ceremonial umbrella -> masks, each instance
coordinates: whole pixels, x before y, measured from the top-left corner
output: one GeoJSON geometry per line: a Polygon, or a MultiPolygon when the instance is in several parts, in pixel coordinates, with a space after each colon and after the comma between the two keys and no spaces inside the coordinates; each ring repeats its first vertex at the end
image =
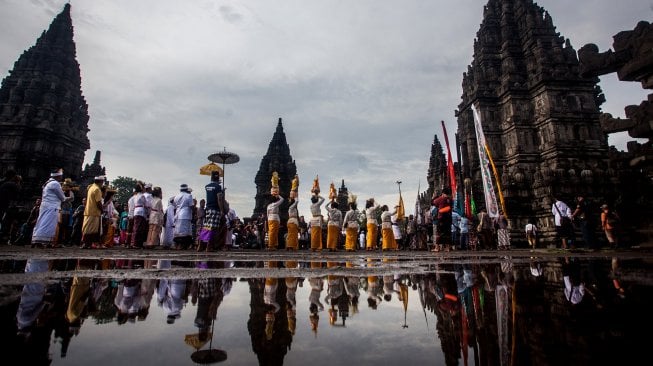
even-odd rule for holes
{"type": "Polygon", "coordinates": [[[220,163],[224,166],[222,167],[223,173],[223,188],[226,188],[224,173],[224,168],[225,164],[233,164],[239,162],[240,159],[238,155],[234,153],[226,151],[226,146],[221,152],[214,153],[208,156],[208,160],[215,163],[220,163]]]}
{"type": "Polygon", "coordinates": [[[200,170],[200,175],[210,175],[214,171],[218,171],[220,175],[220,176],[224,176],[223,169],[213,162],[211,162],[207,164],[201,167],[200,166],[199,172],[200,170]]]}
{"type": "Polygon", "coordinates": [[[210,364],[225,361],[227,358],[227,353],[221,349],[212,349],[213,329],[215,320],[213,320],[211,326],[211,330],[208,335],[207,339],[200,340],[199,333],[191,334],[187,334],[185,337],[185,343],[193,347],[196,351],[192,353],[190,357],[192,361],[198,364],[210,364]],[[208,341],[210,341],[208,349],[200,350],[208,341]]]}

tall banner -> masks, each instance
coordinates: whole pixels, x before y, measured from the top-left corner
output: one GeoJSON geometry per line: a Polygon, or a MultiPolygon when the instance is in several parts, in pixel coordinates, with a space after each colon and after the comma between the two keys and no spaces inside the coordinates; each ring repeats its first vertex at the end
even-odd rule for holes
{"type": "Polygon", "coordinates": [[[481,119],[475,106],[472,103],[471,108],[473,113],[477,142],[477,148],[479,156],[480,167],[483,184],[486,209],[489,216],[493,218],[498,217],[499,209],[493,183],[492,174],[490,171],[490,161],[486,152],[487,146],[482,127],[481,119]]]}
{"type": "Polygon", "coordinates": [[[450,182],[451,193],[454,203],[456,198],[457,192],[457,188],[455,171],[453,162],[447,133],[444,121],[441,121],[447,150],[447,160],[448,174],[450,182]]]}
{"type": "Polygon", "coordinates": [[[405,215],[405,208],[403,200],[401,193],[399,195],[399,201],[398,206],[399,206],[396,211],[397,219],[399,221],[404,219],[405,215]]]}
{"type": "Polygon", "coordinates": [[[420,191],[420,183],[422,183],[418,181],[418,185],[417,194],[415,205],[415,210],[414,217],[416,224],[421,225],[423,222],[422,216],[421,207],[419,199],[420,191]]]}

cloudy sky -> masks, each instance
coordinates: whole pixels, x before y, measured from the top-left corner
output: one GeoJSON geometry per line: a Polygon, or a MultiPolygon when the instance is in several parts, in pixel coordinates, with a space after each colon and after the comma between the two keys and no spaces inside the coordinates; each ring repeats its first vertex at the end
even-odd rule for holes
{"type": "MultiPolygon", "coordinates": [[[[148,0],[138,1],[116,0],[112,1],[72,1],[72,14],[83,93],[89,105],[91,149],[87,153],[87,163],[99,149],[110,180],[118,176],[135,177],[162,187],[165,198],[177,193],[180,182],[189,184],[200,195],[207,178],[197,173],[209,154],[226,149],[240,155],[240,162],[226,167],[227,198],[242,218],[250,215],[254,207],[254,177],[280,117],[300,176],[300,212],[307,213],[311,179],[318,173],[322,187],[345,180],[346,186],[362,200],[372,196],[385,205],[398,202],[397,180],[401,180],[403,196],[408,206],[414,203],[419,183],[424,189],[430,149],[435,134],[444,142],[440,121],[445,120],[451,141],[456,130],[454,112],[460,100],[462,75],[473,57],[472,44],[482,19],[483,0],[249,1],[188,0],[148,0]]],[[[639,20],[651,20],[653,0],[542,0],[537,2],[551,13],[556,29],[576,47],[595,42],[602,52],[612,47],[612,35],[633,28],[639,20]]],[[[62,0],[0,0],[0,75],[4,78],[22,52],[33,44],[67,2],[62,0]]],[[[625,104],[639,104],[646,94],[637,83],[621,82],[611,75],[600,78],[607,100],[602,110],[623,118],[625,104]]],[[[627,135],[611,136],[610,142],[623,150],[627,135]]]]}

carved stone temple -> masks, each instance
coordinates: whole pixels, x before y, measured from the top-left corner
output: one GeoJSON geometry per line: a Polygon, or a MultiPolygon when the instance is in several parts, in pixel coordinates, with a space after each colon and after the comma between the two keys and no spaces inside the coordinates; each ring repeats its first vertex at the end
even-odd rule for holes
{"type": "MultiPolygon", "coordinates": [[[[613,118],[610,113],[600,114],[601,127],[606,134],[626,131],[631,138],[647,139],[643,144],[633,140],[627,143],[627,151],[623,152],[611,148],[610,155],[619,176],[619,197],[620,201],[629,203],[629,209],[624,211],[632,214],[629,220],[643,234],[649,236],[644,241],[653,239],[653,223],[650,219],[653,212],[652,195],[653,163],[653,94],[649,94],[647,99],[638,105],[629,105],[625,107],[625,119],[613,118]]],[[[641,20],[633,30],[623,31],[613,36],[613,49],[600,54],[597,45],[587,44],[579,50],[580,71],[583,76],[592,77],[616,72],[620,81],[640,82],[643,89],[653,89],[653,24],[641,20]]]]}
{"type": "MultiPolygon", "coordinates": [[[[277,126],[272,138],[269,144],[267,152],[262,158],[259,169],[254,180],[256,186],[255,207],[252,217],[257,217],[266,212],[267,205],[270,203],[271,176],[275,170],[279,176],[279,187],[280,195],[286,200],[280,208],[281,227],[283,231],[288,218],[288,199],[292,180],[297,171],[295,163],[290,153],[290,149],[284,132],[281,118],[279,118],[277,126]]],[[[312,180],[307,177],[300,177],[300,186],[312,180]]],[[[280,237],[280,243],[284,242],[280,237]]]]}
{"type": "Polygon", "coordinates": [[[604,100],[595,76],[581,76],[576,52],[569,41],[558,33],[548,12],[530,0],[489,0],[483,11],[483,19],[474,42],[473,60],[462,80],[462,100],[456,112],[458,125],[457,141],[461,156],[462,179],[470,178],[478,207],[484,206],[478,153],[471,105],[475,105],[480,114],[484,133],[499,174],[512,236],[522,240],[522,231],[529,218],[535,219],[540,231],[542,243],[552,243],[556,235],[551,212],[552,197],[556,196],[574,207],[574,196],[582,194],[599,204],[614,192],[617,181],[616,173],[609,163],[607,135],[602,131],[599,120],[600,106],[604,100]]]}
{"type": "Polygon", "coordinates": [[[76,59],[76,48],[73,38],[73,28],[70,13],[71,4],[66,4],[62,12],[56,16],[47,30],[43,32],[34,45],[27,50],[18,58],[9,74],[3,80],[0,89],[0,164],[2,172],[12,168],[23,177],[24,184],[19,204],[24,206],[33,204],[33,198],[41,195],[41,187],[53,169],[63,168],[66,177],[72,177],[75,181],[81,174],[85,151],[91,146],[87,137],[89,116],[87,104],[81,90],[80,67],[76,59]]]}

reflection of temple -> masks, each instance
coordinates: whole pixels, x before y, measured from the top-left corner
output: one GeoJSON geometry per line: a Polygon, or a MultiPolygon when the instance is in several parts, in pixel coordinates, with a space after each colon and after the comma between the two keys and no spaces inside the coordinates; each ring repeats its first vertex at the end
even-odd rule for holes
{"type": "Polygon", "coordinates": [[[249,279],[250,297],[250,317],[247,323],[247,327],[251,338],[252,345],[252,349],[256,354],[259,361],[259,365],[283,365],[283,361],[286,354],[290,348],[292,341],[292,334],[289,328],[287,313],[284,309],[286,309],[286,283],[283,278],[276,279],[275,288],[275,294],[274,298],[280,307],[277,312],[264,301],[264,294],[266,281],[262,279],[249,279]]]}
{"type": "Polygon", "coordinates": [[[474,43],[473,61],[464,75],[462,100],[456,113],[458,120],[458,134],[462,163],[462,175],[472,179],[477,204],[483,207],[482,187],[476,139],[471,105],[478,108],[488,146],[496,164],[507,206],[506,210],[513,230],[522,229],[530,217],[536,218],[543,242],[553,241],[554,231],[551,212],[552,194],[570,203],[577,194],[583,194],[592,199],[602,199],[614,189],[614,172],[609,166],[607,137],[599,126],[599,112],[603,97],[597,83],[599,78],[579,76],[579,61],[569,41],[557,33],[550,14],[531,0],[489,0],[484,9],[483,20],[474,43]]]}
{"type": "Polygon", "coordinates": [[[86,102],[81,89],[80,69],[76,57],[73,29],[70,13],[71,4],[66,4],[63,10],[53,21],[47,31],[43,32],[34,45],[22,54],[16,62],[12,71],[2,82],[0,90],[0,165],[5,169],[13,169],[24,178],[24,183],[20,203],[26,205],[33,203],[32,198],[40,196],[41,186],[53,169],[62,167],[66,175],[76,180],[80,175],[85,152],[90,146],[87,136],[89,119],[86,102]]]}

